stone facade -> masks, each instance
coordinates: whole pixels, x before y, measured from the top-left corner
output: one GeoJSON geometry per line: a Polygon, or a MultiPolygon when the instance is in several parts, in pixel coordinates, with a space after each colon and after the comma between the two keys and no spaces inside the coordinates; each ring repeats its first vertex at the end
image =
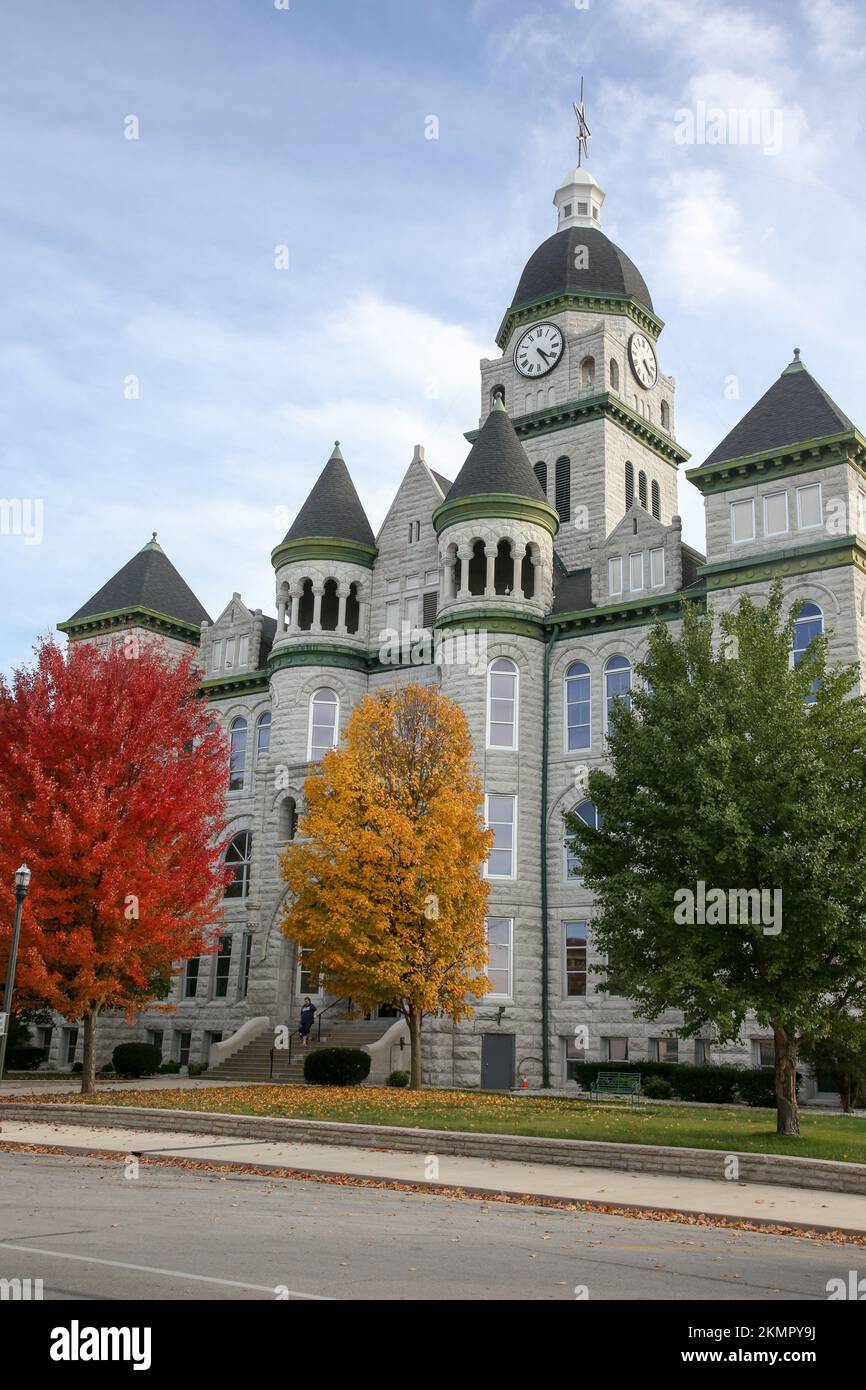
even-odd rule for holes
{"type": "MultiPolygon", "coordinates": [[[[430,1019],[425,1026],[425,1076],[430,1084],[471,1086],[525,1077],[531,1087],[542,1083],[543,941],[547,932],[550,1082],[563,1084],[579,1028],[587,1060],[655,1058],[676,1040],[679,1059],[756,1063],[768,1032],[749,1024],[735,1046],[677,1037],[678,1014],[638,1021],[628,1000],[600,993],[593,983],[592,898],[568,867],[562,813],[587,802],[581,788],[587,769],[604,764],[606,704],[644,655],[649,626],[660,617],[676,625],[682,597],[725,611],[745,592],[763,599],[774,576],[782,575],[788,602],[804,599],[821,608],[833,659],[866,662],[866,487],[862,440],[856,433],[802,453],[763,448],[760,458],[731,459],[691,473],[706,496],[707,560],[683,543],[677,505],[677,468],[687,457],[675,438],[674,379],[660,371],[650,387],[639,382],[629,362],[629,337],[640,330],[657,346],[661,325],[645,304],[620,293],[584,295],[573,286],[539,304],[537,319],[560,328],[563,355],[541,381],[528,381],[516,369],[513,350],[532,315],[513,305],[501,336],[502,357],[481,361],[480,441],[503,401],[527,468],[536,476],[519,496],[494,481],[488,493],[449,500],[450,483],[430,468],[418,445],[373,545],[364,540],[365,517],[331,539],[319,529],[293,530],[274,554],[276,619],[247,607],[236,592],[215,624],[202,623],[199,643],[205,690],[220,724],[235,737],[234,778],[228,797],[229,835],[250,837],[251,853],[242,895],[228,899],[220,931],[230,948],[178,973],[172,1012],[144,1010],[131,1031],[121,1018],[102,1020],[101,1062],[120,1037],[162,1035],[165,1057],[206,1061],[209,1047],[252,1018],[267,1017],[273,1026],[295,1020],[303,994],[314,990],[278,927],[285,896],[278,865],[281,846],[296,833],[305,779],[323,745],[336,740],[364,694],[399,682],[433,681],[466,711],[492,821],[514,816],[512,864],[490,878],[489,918],[497,927],[497,988],[462,1025],[430,1019]],[[490,667],[510,662],[517,694],[514,747],[490,737],[490,667]],[[585,985],[566,964],[566,937],[586,924],[588,967],[585,985]],[[443,656],[420,634],[453,635],[470,628],[443,656]],[[548,732],[545,802],[544,729],[548,732]],[[570,747],[568,690],[573,692],[570,747]]],[[[338,449],[329,462],[349,515],[357,501],[338,449]]],[[[50,1063],[70,1059],[70,1038],[58,1019],[50,1063]]]]}

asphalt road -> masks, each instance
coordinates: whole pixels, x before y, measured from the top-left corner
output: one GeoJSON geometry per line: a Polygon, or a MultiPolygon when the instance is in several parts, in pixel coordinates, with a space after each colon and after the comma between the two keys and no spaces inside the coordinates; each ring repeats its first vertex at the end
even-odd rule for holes
{"type": "Polygon", "coordinates": [[[122,1163],[108,1159],[2,1152],[0,1156],[0,1279],[42,1278],[45,1300],[273,1299],[276,1295],[368,1300],[573,1300],[580,1285],[591,1300],[826,1300],[827,1280],[843,1276],[862,1253],[823,1241],[680,1225],[322,1183],[141,1166],[138,1178],[126,1178],[122,1163]]]}

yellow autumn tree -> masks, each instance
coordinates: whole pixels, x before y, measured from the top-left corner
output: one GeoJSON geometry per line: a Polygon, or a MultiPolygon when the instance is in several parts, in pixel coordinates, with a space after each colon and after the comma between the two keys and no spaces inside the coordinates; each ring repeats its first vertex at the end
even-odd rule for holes
{"type": "Polygon", "coordinates": [[[368,1010],[387,1003],[399,1009],[408,1024],[411,1042],[411,1086],[421,1086],[421,1034],[424,1015],[443,1014],[456,1021],[471,1014],[469,998],[489,992],[484,922],[488,885],[479,873],[492,838],[481,818],[482,788],[474,767],[468,725],[459,706],[432,687],[411,686],[366,696],[351,715],[342,745],[325,755],[318,771],[307,778],[304,790],[306,808],[299,826],[299,838],[288,845],[281,859],[282,871],[290,892],[281,930],[305,951],[305,968],[337,994],[346,995],[368,1010]]]}

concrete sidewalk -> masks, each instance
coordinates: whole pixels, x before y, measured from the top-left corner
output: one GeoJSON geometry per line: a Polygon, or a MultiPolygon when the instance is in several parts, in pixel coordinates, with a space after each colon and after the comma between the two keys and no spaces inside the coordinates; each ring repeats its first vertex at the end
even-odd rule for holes
{"type": "Polygon", "coordinates": [[[45,1145],[69,1152],[142,1154],[218,1163],[233,1163],[394,1181],[430,1186],[461,1187],[483,1192],[521,1195],[686,1213],[866,1234],[866,1199],[862,1196],[781,1186],[545,1164],[316,1144],[233,1139],[214,1134],[154,1131],[18,1121],[5,1116],[0,1127],[0,1143],[45,1145]]]}

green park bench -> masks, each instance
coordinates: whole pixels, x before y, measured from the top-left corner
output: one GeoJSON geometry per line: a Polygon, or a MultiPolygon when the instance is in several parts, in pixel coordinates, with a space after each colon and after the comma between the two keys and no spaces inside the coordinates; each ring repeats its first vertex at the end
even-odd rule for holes
{"type": "Polygon", "coordinates": [[[639,1101],[641,1096],[641,1077],[638,1073],[616,1072],[599,1072],[590,1087],[590,1097],[603,1097],[626,1098],[632,1101],[639,1101]]]}

